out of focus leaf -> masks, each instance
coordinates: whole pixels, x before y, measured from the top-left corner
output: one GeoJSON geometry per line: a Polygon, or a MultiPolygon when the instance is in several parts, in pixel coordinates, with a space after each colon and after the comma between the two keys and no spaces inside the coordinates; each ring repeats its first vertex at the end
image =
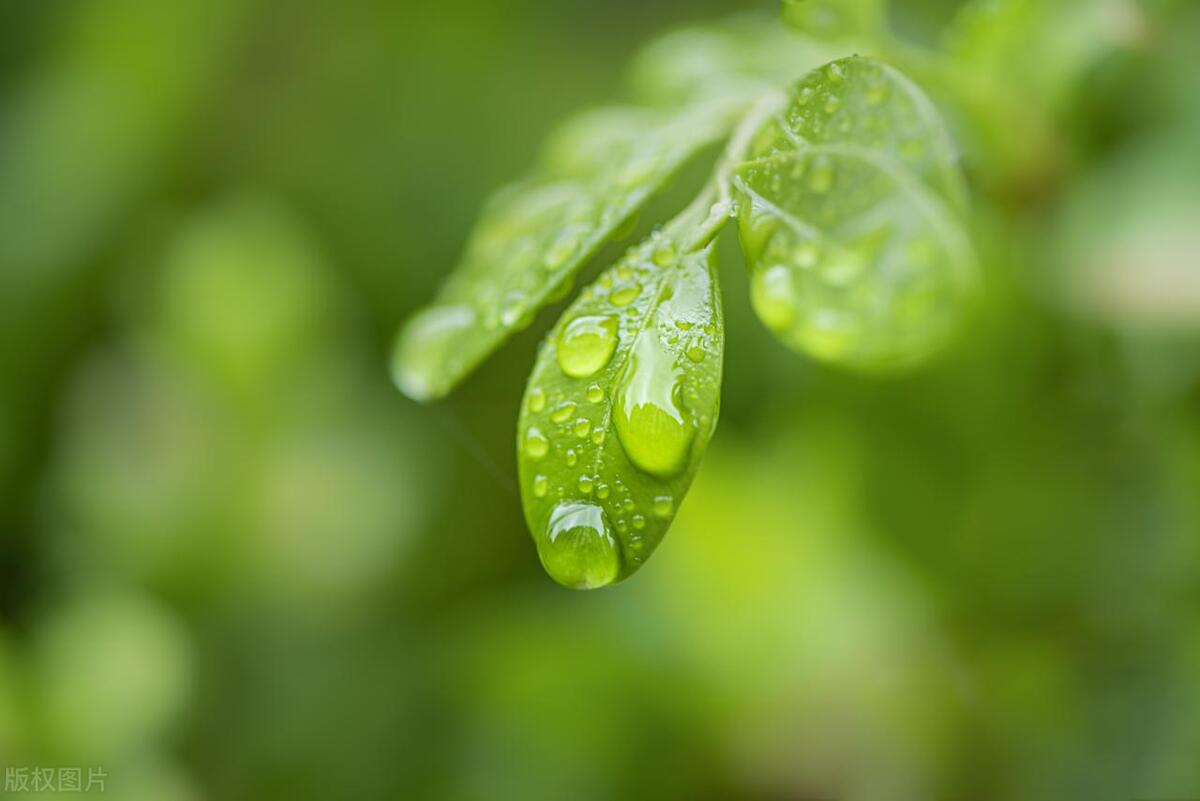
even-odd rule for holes
{"type": "Polygon", "coordinates": [[[863,370],[888,370],[920,362],[943,344],[961,316],[973,284],[973,268],[964,231],[940,199],[894,161],[860,146],[827,144],[749,162],[735,171],[734,184],[739,197],[739,226],[743,249],[752,275],[752,300],[758,316],[785,345],[820,359],[863,370]]]}
{"type": "Polygon", "coordinates": [[[812,71],[791,87],[789,104],[762,127],[750,148],[750,157],[795,150],[821,143],[853,143],[895,160],[943,196],[957,210],[966,206],[966,191],[953,144],[937,110],[924,92],[896,69],[868,58],[856,56],[835,61],[812,71]]]}
{"type": "Polygon", "coordinates": [[[428,400],[445,395],[508,337],[528,325],[537,309],[562,297],[579,268],[697,151],[727,135],[745,100],[725,97],[672,112],[629,109],[598,111],[572,122],[552,140],[535,177],[500,191],[489,203],[468,244],[463,259],[430,306],[411,317],[399,334],[393,358],[393,376],[398,387],[413,399],[428,400]]]}
{"type": "Polygon", "coordinates": [[[723,355],[723,325],[711,245],[694,252],[682,252],[688,233],[668,229],[635,247],[579,296],[543,343],[527,388],[518,427],[518,459],[525,516],[547,573],[567,587],[590,588],[617,582],[636,571],[660,542],[692,480],[716,424],[723,355]]]}
{"type": "Polygon", "coordinates": [[[787,23],[797,29],[826,38],[843,38],[852,36],[877,35],[885,30],[887,15],[887,0],[783,0],[783,16],[787,23]]]}

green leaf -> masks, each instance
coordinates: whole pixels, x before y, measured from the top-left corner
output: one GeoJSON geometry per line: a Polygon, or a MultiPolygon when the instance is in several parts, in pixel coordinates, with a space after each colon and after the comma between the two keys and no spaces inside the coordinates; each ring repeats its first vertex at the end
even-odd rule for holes
{"type": "Polygon", "coordinates": [[[573,302],[543,343],[527,387],[518,427],[518,459],[524,511],[546,572],[564,586],[583,589],[608,585],[633,574],[650,555],[668,528],[700,462],[717,421],[723,354],[723,321],[711,245],[698,242],[696,251],[685,252],[695,231],[688,225],[681,236],[672,225],[632,249],[573,302]]]}
{"type": "Polygon", "coordinates": [[[783,0],[783,18],[791,27],[825,38],[845,38],[855,36],[876,36],[886,31],[887,0],[783,0]]]}
{"type": "Polygon", "coordinates": [[[797,150],[821,143],[844,143],[858,145],[894,159],[939,193],[957,210],[966,207],[966,191],[958,163],[957,153],[942,120],[931,100],[909,79],[890,66],[858,55],[834,61],[807,74],[791,88],[789,104],[759,131],[750,148],[750,157],[797,150]]]}
{"type": "Polygon", "coordinates": [[[742,247],[751,272],[752,302],[759,317],[788,347],[827,361],[871,372],[911,366],[932,354],[947,340],[967,307],[976,275],[963,229],[939,197],[889,157],[857,145],[825,144],[760,159],[740,166],[734,172],[742,247]]]}
{"type": "Polygon", "coordinates": [[[528,325],[538,309],[565,296],[577,271],[602,244],[615,236],[638,209],[696,152],[726,136],[747,100],[726,97],[668,112],[628,108],[593,112],[567,124],[548,144],[536,176],[498,192],[488,204],[466,248],[462,261],[440,290],[434,302],[408,320],[397,338],[392,364],[394,382],[406,395],[422,401],[444,396],[512,334],[528,325]]]}
{"type": "Polygon", "coordinates": [[[777,89],[812,69],[846,52],[821,40],[807,37],[785,27],[777,17],[754,14],[742,14],[713,24],[689,27],[669,33],[655,40],[639,53],[631,67],[629,81],[635,97],[648,104],[671,105],[693,102],[701,98],[743,93],[757,94],[765,89],[777,89]]]}

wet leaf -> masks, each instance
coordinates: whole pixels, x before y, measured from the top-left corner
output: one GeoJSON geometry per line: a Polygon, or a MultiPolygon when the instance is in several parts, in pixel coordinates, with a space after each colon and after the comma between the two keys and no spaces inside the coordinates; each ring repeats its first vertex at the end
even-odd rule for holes
{"type": "Polygon", "coordinates": [[[572,588],[594,588],[620,581],[637,570],[660,542],[693,478],[717,422],[723,355],[723,322],[711,246],[683,254],[680,243],[687,235],[659,233],[635,247],[580,295],[544,341],[526,391],[518,428],[518,463],[525,516],[546,571],[558,582],[572,588]]]}
{"type": "Polygon", "coordinates": [[[696,101],[700,98],[777,89],[812,69],[844,53],[844,49],[789,29],[774,15],[742,14],[713,24],[692,26],[668,33],[651,43],[638,54],[630,71],[630,85],[635,96],[644,103],[669,105],[696,101]]]}
{"type": "Polygon", "coordinates": [[[638,109],[612,109],[593,112],[568,123],[548,144],[536,176],[500,191],[488,204],[469,241],[463,259],[430,305],[416,314],[401,329],[393,355],[393,376],[398,388],[417,401],[444,396],[513,333],[527,326],[538,309],[564,296],[579,268],[696,152],[726,135],[746,101],[727,97],[669,112],[638,109]]]}
{"type": "Polygon", "coordinates": [[[751,277],[752,299],[757,314],[774,334],[791,348],[823,360],[863,370],[891,370],[920,362],[942,346],[968,307],[975,273],[964,231],[942,200],[891,158],[857,145],[817,145],[744,164],[735,170],[733,183],[739,200],[739,232],[751,277]]]}
{"type": "Polygon", "coordinates": [[[822,143],[845,143],[858,145],[896,160],[939,193],[957,210],[966,206],[966,192],[955,149],[942,120],[932,102],[918,86],[894,68],[865,57],[855,56],[837,60],[809,73],[791,87],[789,104],[759,131],[750,150],[751,157],[795,150],[822,143]]]}

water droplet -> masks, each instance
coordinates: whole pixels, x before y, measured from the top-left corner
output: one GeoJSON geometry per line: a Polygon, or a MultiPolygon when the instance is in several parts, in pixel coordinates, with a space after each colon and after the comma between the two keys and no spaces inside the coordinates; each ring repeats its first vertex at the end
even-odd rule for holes
{"type": "Polygon", "coordinates": [[[603,509],[593,503],[565,502],[555,507],[550,515],[544,536],[538,539],[538,552],[543,565],[549,575],[560,584],[574,589],[588,589],[606,586],[616,580],[621,571],[621,554],[603,509]]]}
{"type": "Polygon", "coordinates": [[[664,519],[670,517],[674,510],[674,500],[670,495],[656,497],[654,501],[653,508],[654,514],[658,517],[664,519]]]}
{"type": "Polygon", "coordinates": [[[803,87],[796,97],[796,103],[800,106],[806,106],[812,99],[815,91],[810,87],[803,87]]]}
{"type": "Polygon", "coordinates": [[[824,110],[826,114],[833,114],[837,112],[841,106],[842,102],[838,96],[831,94],[827,96],[824,106],[824,110]]]}
{"type": "Polygon", "coordinates": [[[626,511],[633,511],[635,508],[635,504],[632,499],[627,497],[623,500],[622,504],[622,508],[626,511]]]}
{"type": "Polygon", "coordinates": [[[527,401],[527,407],[530,412],[535,413],[539,413],[544,410],[546,403],[546,397],[544,391],[540,388],[533,388],[529,393],[527,401]]]}
{"type": "Polygon", "coordinates": [[[835,62],[828,65],[826,72],[826,77],[832,84],[839,85],[844,82],[844,69],[839,63],[835,62]]]}
{"type": "Polygon", "coordinates": [[[664,348],[653,329],[640,334],[634,345],[618,394],[618,408],[614,417],[617,434],[626,453],[635,466],[648,473],[663,477],[673,476],[681,471],[686,463],[694,433],[675,404],[674,396],[678,383],[678,375],[671,356],[664,348]]]}
{"type": "Polygon", "coordinates": [[[535,476],[533,484],[533,492],[536,497],[541,498],[545,497],[548,491],[548,480],[546,476],[538,474],[540,475],[535,476]]]}
{"type": "Polygon", "coordinates": [[[773,331],[784,331],[792,325],[796,314],[795,288],[793,283],[791,271],[783,265],[775,265],[763,270],[756,272],[752,284],[752,299],[754,307],[760,318],[773,331]]]}
{"type": "Polygon", "coordinates": [[[619,307],[627,306],[635,300],[640,294],[642,290],[641,285],[635,282],[617,288],[610,292],[609,296],[609,300],[612,305],[619,307]]]}
{"type": "Polygon", "coordinates": [[[591,441],[597,445],[602,445],[606,437],[605,431],[601,428],[596,428],[592,433],[591,441]]]}
{"type": "Polygon", "coordinates": [[[646,524],[646,521],[645,517],[639,514],[635,514],[631,519],[632,524],[634,528],[639,530],[644,528],[646,524]]]}
{"type": "Polygon", "coordinates": [[[539,459],[545,456],[549,449],[549,441],[545,435],[536,427],[531,427],[526,431],[525,444],[525,450],[528,455],[534,459],[539,459]]]}
{"type": "Polygon", "coordinates": [[[617,345],[618,320],[608,315],[579,316],[561,329],[557,345],[557,360],[564,374],[574,378],[582,378],[593,375],[608,363],[617,345]]]}
{"type": "Polygon", "coordinates": [[[567,422],[574,413],[577,407],[575,403],[571,401],[563,401],[554,408],[550,414],[550,418],[553,422],[561,424],[567,422]]]}
{"type": "Polygon", "coordinates": [[[584,475],[579,477],[577,484],[577,487],[580,492],[585,495],[590,495],[594,490],[594,486],[593,479],[588,476],[584,475]]]}
{"type": "Polygon", "coordinates": [[[599,484],[596,489],[596,493],[597,497],[601,499],[605,499],[609,497],[611,491],[609,486],[606,484],[599,484]]]}
{"type": "Polygon", "coordinates": [[[652,254],[652,260],[654,264],[660,267],[665,267],[673,263],[676,257],[676,251],[672,242],[665,240],[658,244],[655,248],[652,254]]]}
{"type": "Polygon", "coordinates": [[[565,455],[565,461],[568,466],[573,467],[577,463],[578,457],[576,452],[572,449],[568,449],[565,455]]]}
{"type": "Polygon", "coordinates": [[[685,353],[688,359],[694,363],[701,363],[705,358],[706,352],[702,346],[695,344],[688,348],[685,353]]]}
{"type": "Polygon", "coordinates": [[[585,418],[580,418],[575,421],[573,428],[575,435],[580,438],[584,438],[590,433],[591,427],[591,422],[585,418]]]}
{"type": "Polygon", "coordinates": [[[604,390],[597,384],[591,384],[588,388],[586,394],[587,400],[591,403],[600,403],[604,398],[604,390]]]}

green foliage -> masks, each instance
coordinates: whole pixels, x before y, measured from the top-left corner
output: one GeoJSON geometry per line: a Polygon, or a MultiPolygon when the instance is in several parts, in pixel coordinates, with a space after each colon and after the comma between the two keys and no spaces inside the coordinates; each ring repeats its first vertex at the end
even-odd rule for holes
{"type": "Polygon", "coordinates": [[[724,329],[711,244],[695,252],[683,253],[685,237],[677,236],[673,227],[636,246],[578,297],[543,343],[527,389],[518,426],[519,467],[526,518],[545,568],[560,584],[581,588],[604,586],[633,573],[653,551],[674,518],[677,506],[691,482],[717,421],[723,352],[724,329]]]}
{"type": "Polygon", "coordinates": [[[542,344],[518,426],[519,467],[526,520],[548,573],[568,587],[597,587],[634,573],[661,540],[695,473],[718,416],[723,338],[718,284],[710,242],[736,216],[756,313],[778,339],[801,354],[860,371],[893,371],[922,363],[942,348],[960,324],[976,283],[964,221],[968,196],[953,144],[931,99],[896,68],[861,56],[829,60],[830,41],[885,41],[887,9],[883,3],[786,2],[785,19],[798,33],[750,17],[673,34],[652,45],[634,64],[632,86],[648,107],[611,108],[584,114],[553,135],[532,178],[498,192],[484,211],[461,261],[432,304],[409,320],[397,340],[392,369],[398,388],[419,401],[444,396],[514,332],[529,325],[538,309],[565,297],[577,272],[691,156],[720,139],[733,136],[708,185],[688,210],[626,255],[573,303],[542,344]],[[811,70],[782,97],[779,90],[802,65],[811,70]]]}
{"type": "Polygon", "coordinates": [[[535,177],[500,190],[489,202],[467,246],[463,260],[431,306],[409,321],[399,338],[392,367],[397,385],[409,396],[423,401],[445,395],[508,337],[529,325],[538,309],[563,297],[577,272],[602,244],[614,236],[691,155],[726,134],[741,103],[736,99],[722,98],[669,112],[630,108],[595,111],[569,123],[553,137],[535,177]]]}

